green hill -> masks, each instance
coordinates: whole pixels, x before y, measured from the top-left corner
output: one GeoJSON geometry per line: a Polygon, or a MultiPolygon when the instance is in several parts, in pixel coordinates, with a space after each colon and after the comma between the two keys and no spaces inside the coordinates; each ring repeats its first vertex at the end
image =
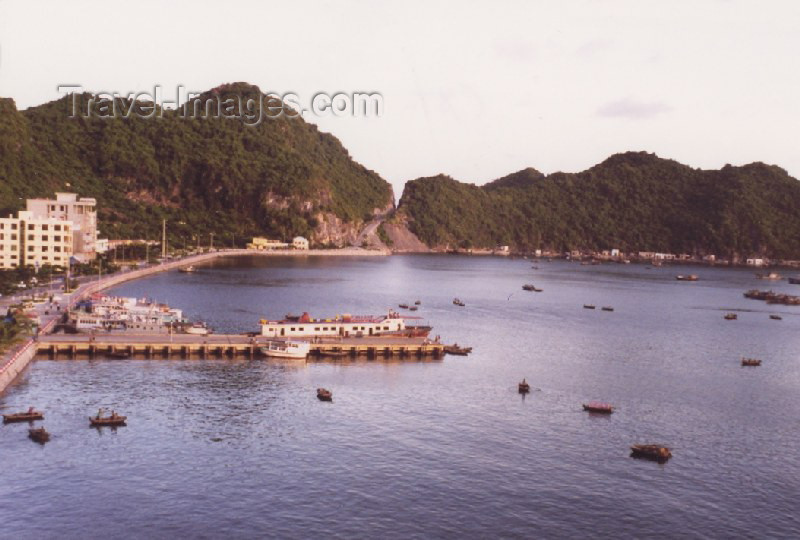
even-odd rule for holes
{"type": "MultiPolygon", "coordinates": [[[[146,119],[133,115],[128,118],[98,116],[96,105],[93,117],[68,117],[73,98],[84,112],[92,95],[83,93],[19,112],[11,99],[0,99],[0,216],[23,208],[25,197],[51,197],[55,191],[71,191],[97,199],[101,233],[111,238],[159,238],[161,218],[169,219],[173,241],[191,242],[191,235],[215,233],[219,242],[229,245],[235,235],[238,244],[247,236],[262,234],[288,238],[300,233],[320,244],[343,244],[351,240],[374,211],[392,205],[392,188],[379,175],[354,162],[339,141],[298,117],[269,118],[255,126],[233,118],[186,118],[180,110],[161,111],[161,117],[146,119]]],[[[223,99],[232,96],[261,98],[261,90],[246,83],[227,84],[201,95],[201,99],[223,99]]],[[[132,102],[119,100],[116,104],[126,110],[132,102]]]]}
{"type": "Polygon", "coordinates": [[[756,163],[740,167],[726,166],[719,170],[699,170],[643,152],[617,154],[585,171],[573,174],[556,173],[545,176],[533,169],[526,169],[480,187],[459,182],[445,176],[422,178],[407,182],[398,210],[412,231],[429,246],[438,248],[513,246],[518,249],[548,248],[557,250],[618,248],[628,251],[660,251],[743,256],[759,254],[777,258],[800,259],[800,183],[779,167],[756,163]]]}

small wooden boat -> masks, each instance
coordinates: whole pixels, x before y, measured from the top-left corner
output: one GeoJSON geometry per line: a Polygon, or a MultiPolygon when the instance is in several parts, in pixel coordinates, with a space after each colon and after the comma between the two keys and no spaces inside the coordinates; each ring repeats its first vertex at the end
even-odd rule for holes
{"type": "Polygon", "coordinates": [[[265,346],[260,349],[265,356],[271,357],[286,358],[302,360],[306,359],[311,350],[311,344],[306,341],[296,341],[288,340],[286,341],[269,341],[265,346]]]}
{"type": "Polygon", "coordinates": [[[536,287],[532,284],[524,284],[522,287],[523,290],[528,291],[535,291],[536,289],[536,287]]]}
{"type": "Polygon", "coordinates": [[[119,415],[114,412],[109,416],[105,417],[98,415],[94,417],[90,417],[90,426],[94,427],[109,426],[125,426],[127,417],[119,415]]]}
{"type": "Polygon", "coordinates": [[[449,345],[444,347],[444,352],[448,354],[466,356],[472,351],[472,347],[460,347],[456,344],[452,344],[454,345],[449,345]]]}
{"type": "Polygon", "coordinates": [[[37,420],[43,420],[44,416],[42,412],[34,410],[32,407],[26,412],[3,415],[3,419],[4,423],[25,422],[31,422],[37,420]]]}
{"type": "Polygon", "coordinates": [[[789,276],[788,281],[791,284],[796,284],[800,285],[800,278],[790,277],[789,276]]]}
{"type": "Polygon", "coordinates": [[[416,311],[420,308],[417,307],[419,306],[413,305],[409,307],[410,312],[411,311],[416,311]]]}
{"type": "Polygon", "coordinates": [[[419,300],[417,300],[413,303],[418,306],[421,305],[421,301],[419,300]]]}
{"type": "Polygon", "coordinates": [[[699,277],[698,276],[694,274],[689,274],[691,275],[678,275],[676,276],[676,280],[681,281],[698,281],[699,277]]]}
{"type": "Polygon", "coordinates": [[[458,298],[454,298],[453,300],[453,304],[459,306],[464,307],[465,305],[465,303],[458,298]]]}
{"type": "Polygon", "coordinates": [[[409,307],[409,305],[404,303],[402,303],[398,305],[402,309],[408,309],[409,307]]]}
{"type": "Polygon", "coordinates": [[[107,354],[108,358],[115,359],[127,359],[131,358],[131,354],[127,351],[113,351],[107,354]]]}
{"type": "Polygon", "coordinates": [[[179,268],[179,272],[184,273],[193,273],[197,270],[196,269],[193,265],[189,265],[184,267],[179,268]]]}
{"type": "Polygon", "coordinates": [[[773,315],[775,314],[771,315],[770,314],[770,319],[775,320],[782,320],[782,317],[778,315],[773,315]]]}
{"type": "Polygon", "coordinates": [[[737,314],[733,313],[727,313],[724,317],[725,320],[737,320],[738,317],[737,314]]]}
{"type": "Polygon", "coordinates": [[[612,312],[614,311],[614,308],[609,306],[604,306],[601,308],[603,311],[612,312]]]}
{"type": "Polygon", "coordinates": [[[524,378],[523,381],[518,384],[518,392],[521,394],[526,394],[530,392],[530,386],[524,378]]]}
{"type": "Polygon", "coordinates": [[[758,359],[750,358],[742,358],[741,363],[742,366],[756,367],[761,365],[762,361],[758,359]]]}
{"type": "Polygon", "coordinates": [[[610,414],[614,412],[614,408],[611,404],[595,402],[591,402],[583,405],[582,404],[583,410],[591,413],[606,414],[610,414]]]}
{"type": "Polygon", "coordinates": [[[583,307],[585,309],[592,309],[592,310],[596,309],[596,306],[594,305],[584,304],[583,307]]]}
{"type": "Polygon", "coordinates": [[[50,435],[43,426],[39,428],[31,428],[28,433],[29,437],[33,440],[38,443],[43,444],[49,441],[50,435]]]}
{"type": "Polygon", "coordinates": [[[667,446],[649,444],[645,445],[638,444],[631,446],[631,456],[638,458],[649,459],[661,462],[665,462],[673,456],[667,446]]]}
{"type": "Polygon", "coordinates": [[[320,401],[326,401],[331,402],[332,400],[332,392],[329,390],[322,388],[318,388],[317,391],[317,396],[320,401]]]}

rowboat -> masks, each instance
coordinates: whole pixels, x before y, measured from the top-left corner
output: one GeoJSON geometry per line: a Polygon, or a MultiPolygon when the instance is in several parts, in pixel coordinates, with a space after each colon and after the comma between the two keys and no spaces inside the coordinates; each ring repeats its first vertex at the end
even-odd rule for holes
{"type": "Polygon", "coordinates": [[[638,458],[649,459],[661,462],[665,462],[673,456],[667,446],[648,444],[644,445],[638,444],[631,446],[631,456],[638,458]]]}
{"type": "Polygon", "coordinates": [[[606,414],[610,414],[614,412],[614,408],[611,404],[595,402],[591,402],[583,405],[582,404],[583,410],[591,413],[606,414]]]}
{"type": "Polygon", "coordinates": [[[44,416],[42,412],[36,411],[32,408],[31,408],[26,412],[3,415],[3,419],[4,423],[25,422],[31,422],[37,420],[43,420],[44,416]]]}
{"type": "Polygon", "coordinates": [[[596,309],[596,306],[587,304],[584,304],[583,307],[585,309],[596,309]]]}
{"type": "Polygon", "coordinates": [[[36,442],[43,444],[49,441],[50,436],[44,427],[39,428],[33,428],[29,429],[29,437],[36,442]]]}
{"type": "Polygon", "coordinates": [[[109,426],[122,426],[126,425],[126,421],[127,417],[119,415],[113,411],[109,417],[103,417],[99,415],[94,417],[90,417],[90,426],[94,427],[109,426]]]}
{"type": "Polygon", "coordinates": [[[526,394],[530,392],[530,386],[524,378],[523,381],[518,384],[518,392],[521,394],[526,394]]]}
{"type": "Polygon", "coordinates": [[[773,315],[775,314],[771,315],[770,314],[770,319],[775,320],[782,320],[782,317],[778,315],[773,315]]]}
{"type": "Polygon", "coordinates": [[[614,308],[609,306],[605,306],[601,308],[603,311],[612,312],[614,311],[614,308]]]}
{"type": "Polygon", "coordinates": [[[317,391],[317,396],[320,401],[326,401],[331,402],[332,400],[332,393],[331,391],[324,388],[318,388],[317,391]]]}
{"type": "Polygon", "coordinates": [[[448,354],[466,356],[472,351],[472,347],[460,347],[456,344],[452,344],[454,345],[449,345],[444,347],[444,352],[448,354]]]}
{"type": "Polygon", "coordinates": [[[725,320],[737,320],[738,317],[737,314],[733,313],[727,313],[724,317],[725,320]]]}
{"type": "Polygon", "coordinates": [[[750,358],[742,358],[741,363],[742,366],[756,367],[761,365],[762,361],[758,359],[750,358]]]}
{"type": "Polygon", "coordinates": [[[456,305],[463,307],[465,306],[465,303],[458,298],[454,298],[453,300],[453,304],[456,305]]]}

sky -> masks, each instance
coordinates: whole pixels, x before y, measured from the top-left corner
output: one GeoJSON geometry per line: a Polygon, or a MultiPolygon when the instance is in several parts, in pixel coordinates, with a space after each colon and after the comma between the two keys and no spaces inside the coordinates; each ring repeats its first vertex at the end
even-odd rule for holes
{"type": "Polygon", "coordinates": [[[13,98],[20,110],[59,98],[58,85],[75,84],[89,91],[129,92],[150,91],[157,84],[169,98],[180,84],[189,91],[203,91],[227,82],[246,81],[272,92],[297,94],[305,104],[317,92],[379,92],[384,101],[381,117],[303,116],[340,139],[353,158],[391,182],[398,197],[406,180],[442,173],[478,185],[530,166],[545,173],[581,171],[620,151],[643,150],[696,167],[711,168],[761,161],[778,165],[800,179],[800,53],[800,2],[716,0],[672,1],[433,1],[240,1],[227,3],[205,0],[158,2],[0,0],[0,96],[13,98]]]}

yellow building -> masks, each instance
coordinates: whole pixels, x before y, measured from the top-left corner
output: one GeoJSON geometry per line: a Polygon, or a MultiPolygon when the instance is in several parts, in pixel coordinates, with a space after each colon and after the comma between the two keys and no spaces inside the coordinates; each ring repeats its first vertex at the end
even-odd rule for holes
{"type": "Polygon", "coordinates": [[[96,202],[94,198],[80,198],[74,193],[56,192],[56,199],[28,199],[26,210],[31,212],[35,218],[50,218],[70,221],[73,241],[72,253],[79,259],[88,260],[95,258],[97,250],[96,244],[98,236],[96,202]]]}
{"type": "Polygon", "coordinates": [[[269,239],[262,237],[254,237],[251,243],[247,243],[247,249],[260,250],[282,249],[286,249],[289,245],[285,243],[278,240],[269,239]]]}
{"type": "Polygon", "coordinates": [[[35,217],[31,211],[20,211],[16,217],[0,218],[0,268],[6,269],[21,266],[41,266],[45,265],[66,266],[72,253],[73,240],[72,233],[72,222],[63,219],[35,217]]]}

